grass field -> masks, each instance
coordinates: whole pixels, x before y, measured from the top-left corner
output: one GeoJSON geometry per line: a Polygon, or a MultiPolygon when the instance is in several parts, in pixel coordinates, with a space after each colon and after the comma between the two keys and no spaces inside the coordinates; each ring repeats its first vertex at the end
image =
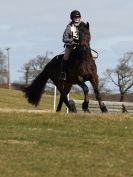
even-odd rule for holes
{"type": "MultiPolygon", "coordinates": [[[[51,113],[22,113],[12,112],[8,113],[0,112],[0,177],[133,177],[133,170],[132,166],[133,162],[133,114],[104,114],[100,113],[82,114],[51,113]]],[[[22,108],[31,109],[32,107],[26,103],[21,93],[15,91],[0,89],[0,108],[16,108],[20,109],[22,108]]],[[[42,101],[39,109],[42,109],[45,105],[49,110],[50,100],[46,103],[42,101]]]]}
{"type": "MultiPolygon", "coordinates": [[[[45,110],[43,109],[48,110],[46,109],[51,110],[53,110],[53,104],[54,100],[53,99],[53,95],[45,94],[42,96],[39,106],[38,104],[38,107],[35,107],[30,104],[28,104],[26,98],[25,100],[24,94],[20,91],[4,89],[0,88],[0,108],[1,108],[5,109],[4,108],[21,109],[26,109],[41,110],[45,110]]],[[[71,93],[72,98],[77,99],[83,99],[83,95],[81,94],[71,93]]],[[[66,110],[66,106],[63,106],[63,110],[66,110]]],[[[57,102],[58,104],[59,97],[58,95],[57,98],[57,102]]]]}
{"type": "MultiPolygon", "coordinates": [[[[0,89],[0,108],[7,108],[24,109],[48,109],[52,110],[53,108],[53,97],[50,95],[48,95],[44,94],[38,107],[36,108],[33,106],[27,103],[27,101],[24,97],[24,94],[20,91],[4,89],[0,89]]],[[[58,97],[57,98],[58,100],[58,97]]]]}

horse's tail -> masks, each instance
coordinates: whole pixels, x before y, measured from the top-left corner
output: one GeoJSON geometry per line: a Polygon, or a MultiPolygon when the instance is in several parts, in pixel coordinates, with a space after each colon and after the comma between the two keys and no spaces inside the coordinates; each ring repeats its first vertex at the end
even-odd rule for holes
{"type": "Polygon", "coordinates": [[[28,102],[36,106],[38,105],[44,90],[46,83],[49,78],[47,70],[49,68],[45,67],[43,71],[35,78],[31,84],[32,85],[30,85],[23,90],[25,93],[25,97],[27,98],[28,102]]]}

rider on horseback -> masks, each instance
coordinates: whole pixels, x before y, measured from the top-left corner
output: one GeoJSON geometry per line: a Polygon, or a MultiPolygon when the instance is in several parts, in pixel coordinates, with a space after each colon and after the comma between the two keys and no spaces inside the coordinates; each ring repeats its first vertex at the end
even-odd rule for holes
{"type": "Polygon", "coordinates": [[[75,10],[71,12],[70,17],[71,21],[67,26],[64,32],[63,37],[63,41],[65,44],[65,51],[63,59],[61,65],[61,78],[62,80],[66,80],[66,74],[65,70],[66,64],[68,60],[73,49],[75,48],[79,41],[79,32],[78,27],[81,22],[81,15],[79,11],[77,10],[75,10]]]}

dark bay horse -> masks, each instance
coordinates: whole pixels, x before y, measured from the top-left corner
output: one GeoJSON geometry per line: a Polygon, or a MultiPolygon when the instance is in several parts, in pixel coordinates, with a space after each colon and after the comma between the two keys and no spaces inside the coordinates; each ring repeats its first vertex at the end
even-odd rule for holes
{"type": "Polygon", "coordinates": [[[82,105],[82,109],[85,111],[89,111],[89,96],[88,94],[89,90],[86,84],[85,85],[85,81],[90,81],[93,87],[97,101],[99,102],[99,106],[102,112],[104,112],[105,111],[103,107],[99,90],[98,85],[98,81],[97,68],[92,56],[90,46],[90,39],[89,24],[84,24],[86,23],[81,22],[79,26],[79,43],[73,52],[72,52],[70,57],[67,63],[66,70],[67,79],[65,81],[61,80],[60,79],[61,69],[61,65],[63,57],[63,55],[59,55],[54,57],[45,67],[41,73],[37,76],[29,86],[24,89],[25,95],[28,100],[28,102],[36,106],[37,106],[43,93],[46,84],[48,79],[51,79],[53,82],[57,87],[60,93],[60,99],[57,107],[57,111],[61,111],[62,105],[63,101],[72,113],[72,109],[70,104],[69,103],[67,96],[73,84],[77,84],[83,89],[84,95],[84,101],[82,105]]]}

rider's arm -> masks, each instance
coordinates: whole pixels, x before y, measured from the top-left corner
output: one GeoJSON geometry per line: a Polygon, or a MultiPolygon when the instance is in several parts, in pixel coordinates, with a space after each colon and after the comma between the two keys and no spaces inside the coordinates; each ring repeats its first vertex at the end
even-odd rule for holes
{"type": "Polygon", "coordinates": [[[67,26],[63,34],[63,42],[67,45],[71,45],[71,44],[73,40],[71,32],[70,25],[67,25],[67,26]]]}

